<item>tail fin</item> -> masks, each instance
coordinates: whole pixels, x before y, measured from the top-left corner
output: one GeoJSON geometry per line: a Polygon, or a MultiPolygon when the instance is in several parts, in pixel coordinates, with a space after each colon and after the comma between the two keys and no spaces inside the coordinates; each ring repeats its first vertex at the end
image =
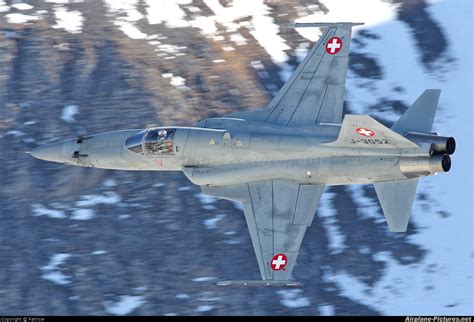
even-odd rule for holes
{"type": "Polygon", "coordinates": [[[394,131],[403,135],[407,132],[416,132],[427,133],[431,132],[441,90],[437,89],[426,89],[421,95],[391,128],[394,131]]]}
{"type": "Polygon", "coordinates": [[[415,197],[418,180],[417,178],[399,181],[393,181],[374,183],[375,190],[380,202],[383,211],[389,227],[389,230],[393,232],[406,232],[410,216],[412,205],[415,197]]]}
{"type": "MultiPolygon", "coordinates": [[[[418,180],[418,177],[413,179],[375,183],[374,186],[389,227],[389,230],[393,232],[405,232],[407,228],[410,216],[412,205],[415,197],[418,180]]],[[[391,130],[400,134],[404,135],[408,132],[431,133],[441,90],[437,89],[426,89],[419,97],[391,128],[391,130]]]]}

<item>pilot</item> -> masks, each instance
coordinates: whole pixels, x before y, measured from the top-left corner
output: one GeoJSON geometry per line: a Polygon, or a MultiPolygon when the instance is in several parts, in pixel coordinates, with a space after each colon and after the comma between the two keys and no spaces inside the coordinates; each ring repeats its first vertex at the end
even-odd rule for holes
{"type": "Polygon", "coordinates": [[[161,140],[165,138],[167,134],[167,131],[163,129],[160,129],[158,133],[159,137],[161,140]]]}

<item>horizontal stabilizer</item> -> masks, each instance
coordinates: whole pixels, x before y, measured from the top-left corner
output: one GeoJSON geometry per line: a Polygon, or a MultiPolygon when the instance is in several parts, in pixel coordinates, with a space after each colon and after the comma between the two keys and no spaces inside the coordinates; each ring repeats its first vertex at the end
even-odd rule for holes
{"type": "Polygon", "coordinates": [[[351,115],[347,114],[344,118],[338,138],[336,141],[326,144],[330,146],[335,146],[361,148],[377,148],[392,149],[413,148],[417,148],[417,145],[404,137],[381,124],[374,119],[367,115],[351,115]]]}
{"type": "Polygon", "coordinates": [[[427,89],[422,94],[400,118],[392,127],[392,130],[403,135],[408,132],[430,133],[431,132],[437,108],[441,90],[437,89],[427,89]]]}
{"type": "Polygon", "coordinates": [[[376,183],[374,183],[375,190],[389,227],[389,230],[393,232],[406,232],[410,216],[412,206],[416,193],[418,178],[411,179],[398,181],[391,181],[376,183]]]}
{"type": "Polygon", "coordinates": [[[300,287],[301,283],[300,282],[292,281],[287,281],[267,280],[230,280],[226,281],[221,281],[216,284],[219,286],[234,286],[238,287],[240,286],[249,287],[300,287]]]}

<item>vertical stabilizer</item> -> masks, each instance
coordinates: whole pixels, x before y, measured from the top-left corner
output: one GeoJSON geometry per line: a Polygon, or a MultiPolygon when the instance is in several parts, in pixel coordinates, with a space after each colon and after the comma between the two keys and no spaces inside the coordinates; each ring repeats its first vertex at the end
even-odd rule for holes
{"type": "Polygon", "coordinates": [[[394,131],[403,135],[407,132],[431,133],[433,122],[435,116],[441,90],[437,89],[426,89],[421,95],[391,128],[394,131]]]}

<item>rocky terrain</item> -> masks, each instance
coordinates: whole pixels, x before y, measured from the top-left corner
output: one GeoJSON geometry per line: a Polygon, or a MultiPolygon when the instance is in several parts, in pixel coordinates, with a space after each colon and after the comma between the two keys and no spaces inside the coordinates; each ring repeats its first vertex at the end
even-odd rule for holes
{"type": "Polygon", "coordinates": [[[473,132],[464,120],[472,118],[472,96],[458,94],[472,91],[472,4],[469,0],[443,1],[369,1],[359,6],[338,0],[312,1],[256,1],[196,0],[155,1],[149,0],[98,1],[60,0],[28,1],[0,0],[0,259],[0,315],[200,315],[294,315],[473,314],[472,179],[472,154],[467,147],[473,132]],[[239,205],[205,196],[180,173],[124,172],[72,167],[35,160],[26,152],[39,145],[83,134],[162,125],[194,125],[198,120],[251,107],[264,106],[282,85],[318,35],[318,30],[300,32],[283,26],[294,21],[322,21],[361,20],[367,23],[354,34],[347,85],[346,112],[370,114],[385,124],[391,124],[425,88],[435,87],[444,89],[434,129],[457,138],[459,145],[452,173],[429,179],[420,188],[407,234],[389,233],[372,186],[328,187],[302,246],[293,277],[305,285],[300,289],[250,288],[220,288],[214,284],[221,279],[260,279],[248,230],[239,205]],[[470,26],[463,29],[466,47],[459,51],[462,40],[454,37],[469,20],[470,26]]]}

